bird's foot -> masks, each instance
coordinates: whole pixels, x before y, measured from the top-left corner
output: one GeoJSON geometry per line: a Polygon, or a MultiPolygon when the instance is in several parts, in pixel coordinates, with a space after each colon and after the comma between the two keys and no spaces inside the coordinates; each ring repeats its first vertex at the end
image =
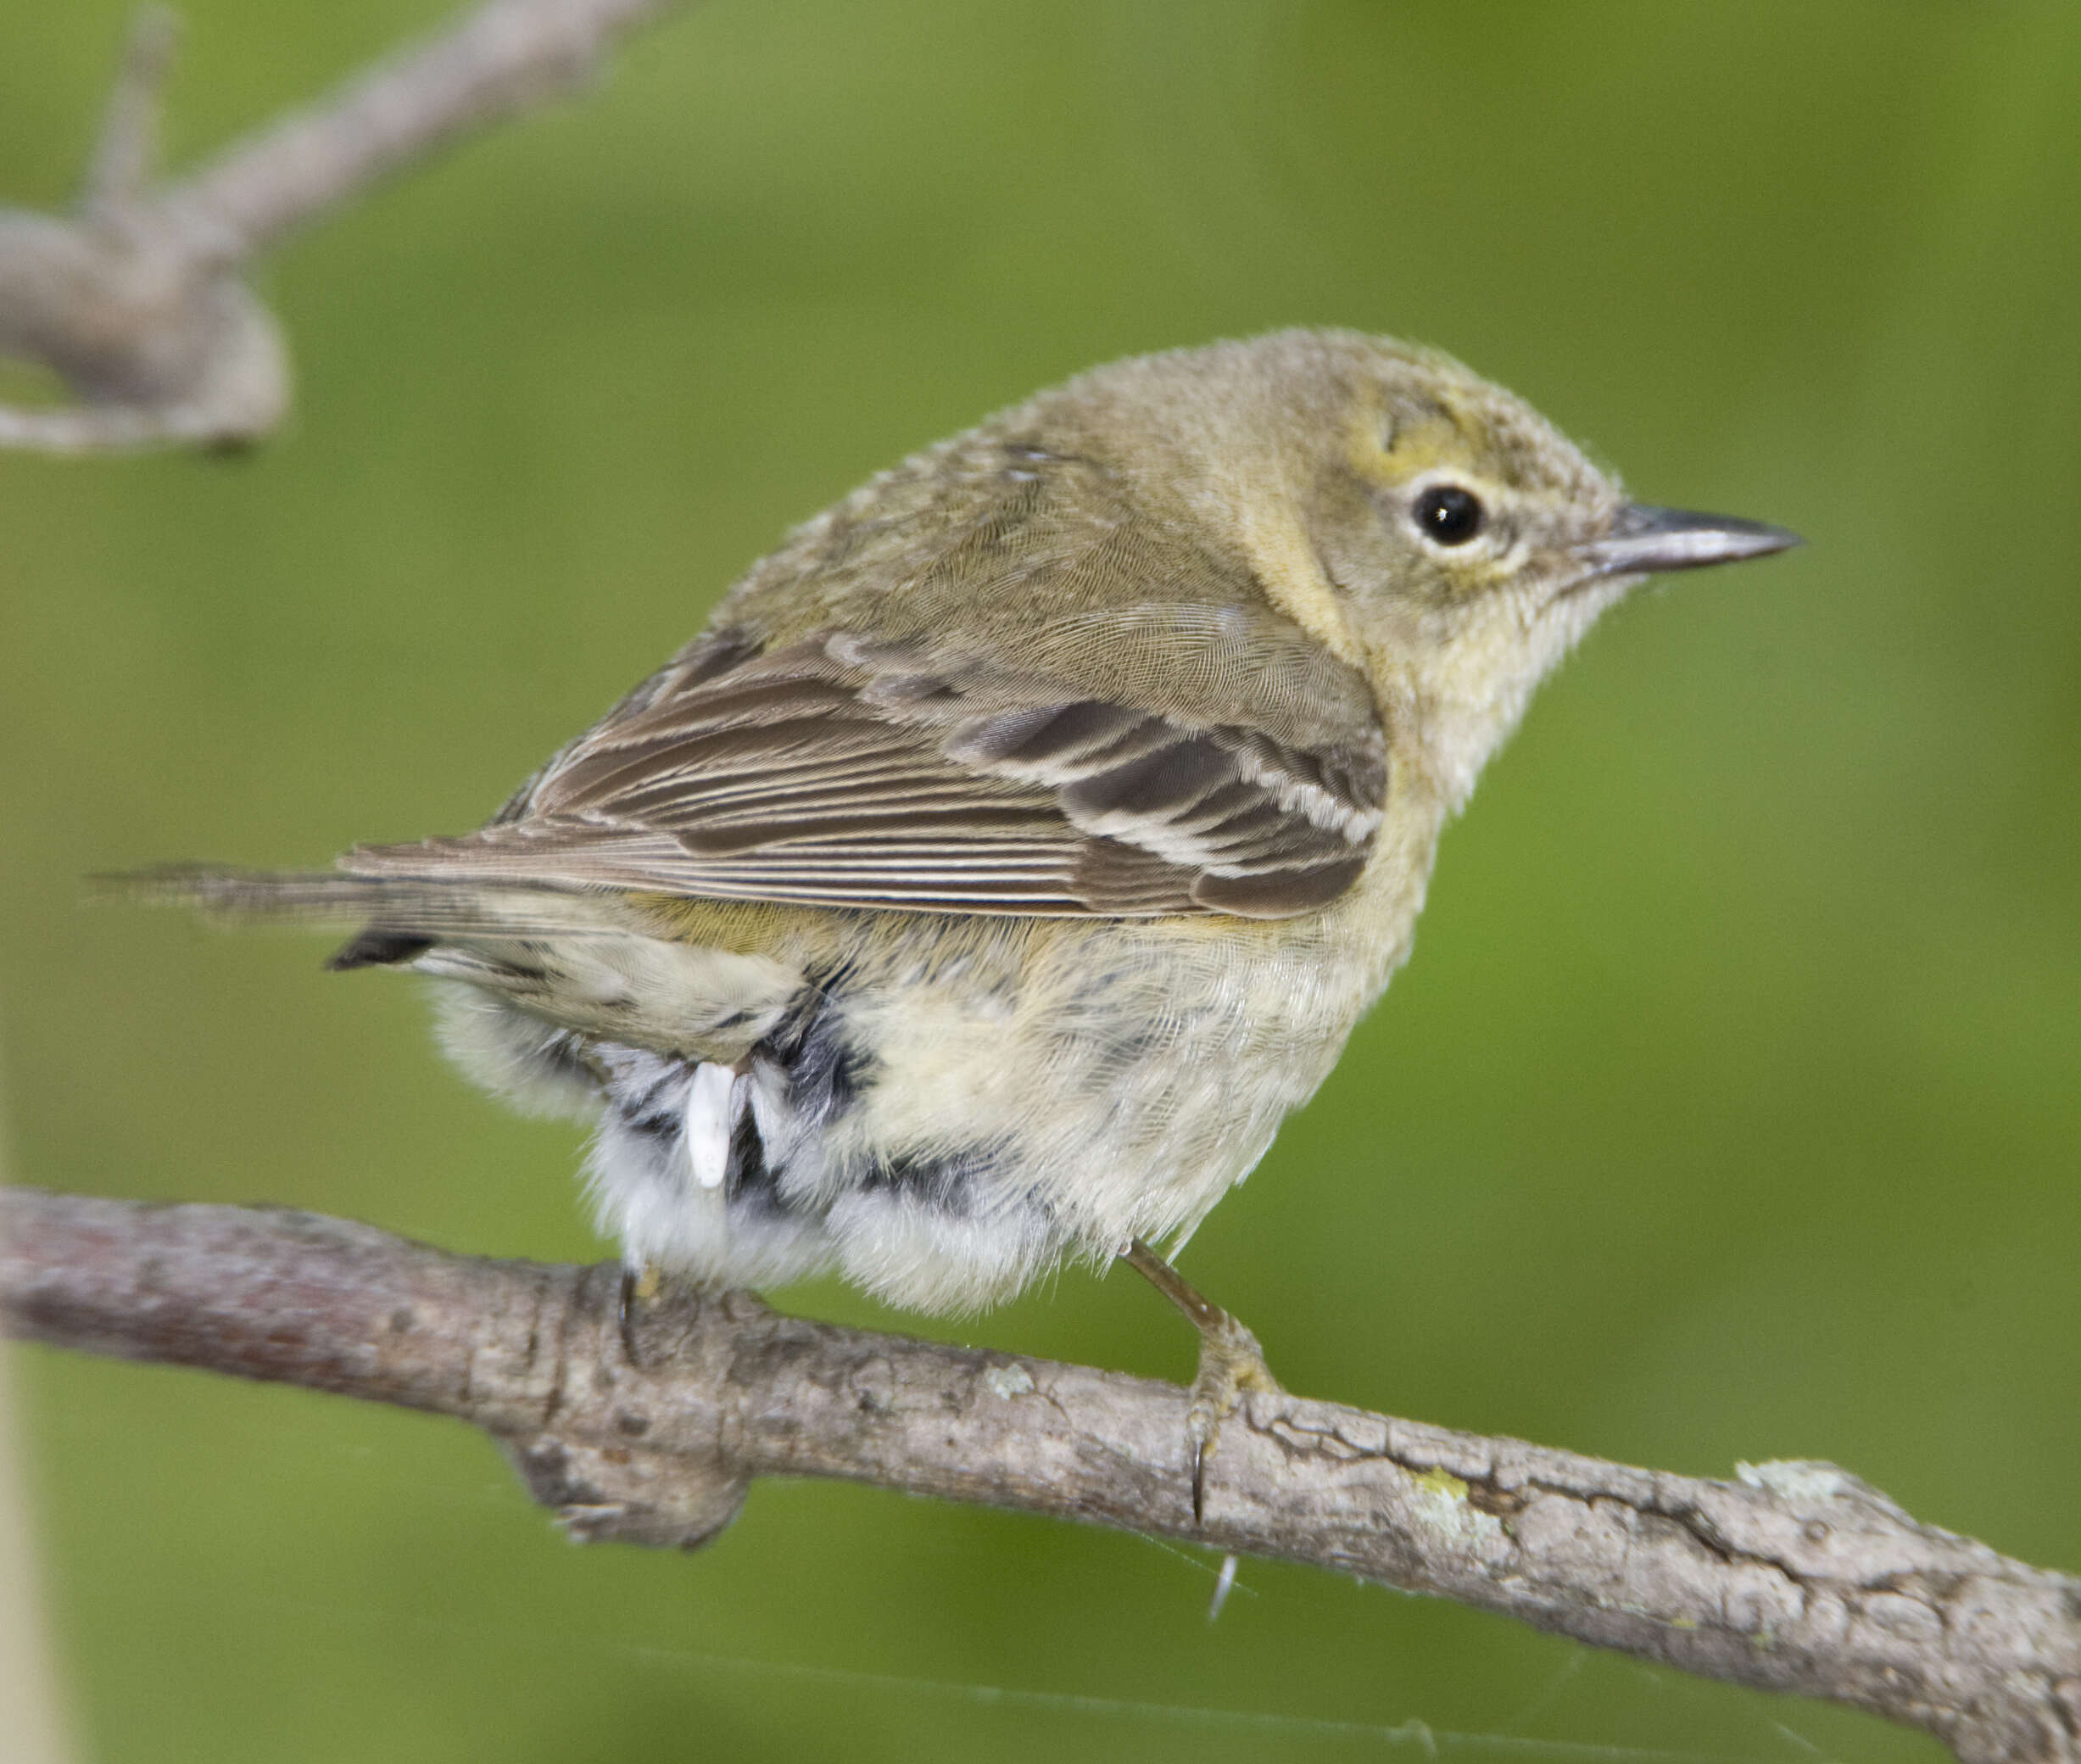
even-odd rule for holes
{"type": "Polygon", "coordinates": [[[646,1261],[638,1266],[625,1266],[620,1283],[617,1306],[617,1325],[625,1355],[632,1365],[639,1367],[642,1362],[635,1332],[640,1310],[656,1298],[661,1287],[662,1270],[658,1264],[646,1261]]]}
{"type": "Polygon", "coordinates": [[[1241,1407],[1249,1392],[1278,1393],[1281,1388],[1266,1365],[1258,1341],[1249,1329],[1225,1311],[1217,1311],[1218,1323],[1202,1326],[1200,1359],[1187,1413],[1186,1432],[1191,1449],[1193,1515],[1196,1525],[1204,1521],[1206,1465],[1215,1448],[1221,1425],[1241,1407]]]}
{"type": "Polygon", "coordinates": [[[1195,1524],[1204,1524],[1207,1463],[1214,1451],[1222,1424],[1240,1408],[1249,1392],[1277,1393],[1282,1389],[1269,1370],[1255,1334],[1230,1313],[1208,1301],[1142,1241],[1135,1238],[1122,1255],[1194,1323],[1201,1336],[1201,1351],[1187,1413],[1186,1431],[1191,1454],[1192,1509],[1195,1524]]]}

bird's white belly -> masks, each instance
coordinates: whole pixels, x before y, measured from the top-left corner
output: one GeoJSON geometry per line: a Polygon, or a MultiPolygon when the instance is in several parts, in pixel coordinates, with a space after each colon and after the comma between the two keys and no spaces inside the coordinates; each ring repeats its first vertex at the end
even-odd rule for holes
{"type": "Polygon", "coordinates": [[[449,1038],[466,1063],[509,1087],[532,1050],[557,1041],[559,1083],[583,1063],[605,1102],[589,1174],[602,1225],[621,1237],[629,1258],[729,1284],[773,1283],[832,1267],[881,1297],[929,1309],[970,1309],[1006,1297],[1064,1259],[1104,1259],[1135,1236],[1159,1242],[1185,1235],[1261,1158],[1284,1115],[1313,1093],[1406,948],[1416,890],[1361,888],[1301,933],[1289,923],[1275,935],[1177,921],[1086,923],[907,917],[896,937],[888,919],[861,924],[754,1048],[627,1045],[585,1029],[546,1030],[540,1014],[498,1006],[458,1013],[468,1033],[449,1038]]]}

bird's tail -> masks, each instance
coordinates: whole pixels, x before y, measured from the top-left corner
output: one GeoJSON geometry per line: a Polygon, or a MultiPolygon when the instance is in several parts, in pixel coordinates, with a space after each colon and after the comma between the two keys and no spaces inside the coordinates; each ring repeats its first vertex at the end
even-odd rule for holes
{"type": "Polygon", "coordinates": [[[354,931],[327,965],[339,969],[406,963],[438,941],[626,935],[633,927],[629,910],[611,893],[507,884],[400,877],[365,877],[335,872],[259,872],[203,865],[176,864],[93,879],[98,893],[108,898],[190,907],[221,924],[354,931]]]}

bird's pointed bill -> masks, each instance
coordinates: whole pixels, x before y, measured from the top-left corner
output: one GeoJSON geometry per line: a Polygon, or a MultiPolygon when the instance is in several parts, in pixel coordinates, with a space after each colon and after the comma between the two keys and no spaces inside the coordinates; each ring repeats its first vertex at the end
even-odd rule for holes
{"type": "Polygon", "coordinates": [[[1801,537],[1784,528],[1746,519],[1641,504],[1629,504],[1620,511],[1605,536],[1581,548],[1581,554],[1597,576],[1658,572],[1699,567],[1766,555],[1803,544],[1801,537]]]}

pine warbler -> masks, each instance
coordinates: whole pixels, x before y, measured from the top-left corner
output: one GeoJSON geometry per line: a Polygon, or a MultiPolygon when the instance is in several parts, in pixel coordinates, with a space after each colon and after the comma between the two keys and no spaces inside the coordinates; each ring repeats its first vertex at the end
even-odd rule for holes
{"type": "Polygon", "coordinates": [[[1129,1257],[1197,1318],[1206,1340],[1192,1436],[1202,1449],[1241,1387],[1269,1382],[1247,1331],[1187,1288],[1147,1245],[1181,1240],[1264,1153],[1282,1117],[1312,1094],[1409,951],[1440,833],[1554,663],[1646,574],[1760,555],[1797,542],[1782,528],[1636,504],[1525,404],[1437,354],[1350,332],[1297,331],[1112,364],[1040,395],[875,477],[754,566],[694,641],[548,762],[477,833],[352,850],[327,876],[168,873],[165,890],[236,913],[343,917],[363,925],[332,965],[405,968],[444,981],[443,1036],[465,1069],[514,1102],[595,1119],[590,1193],[632,1267],[757,1285],[831,1268],[889,1300],[936,1311],[1004,1298],[1063,1260],[1129,1257]]]}

